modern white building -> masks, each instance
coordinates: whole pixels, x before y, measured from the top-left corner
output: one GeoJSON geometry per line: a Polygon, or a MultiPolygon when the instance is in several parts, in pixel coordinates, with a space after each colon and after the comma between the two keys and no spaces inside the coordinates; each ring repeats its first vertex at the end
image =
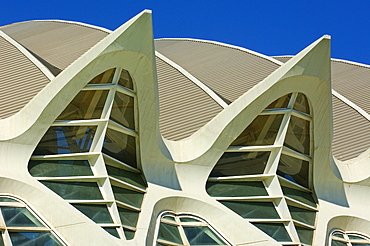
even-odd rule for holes
{"type": "Polygon", "coordinates": [[[294,56],[270,57],[239,47],[211,41],[188,39],[153,39],[150,11],[144,11],[114,31],[81,23],[55,20],[28,21],[0,27],[0,245],[74,245],[144,245],[148,246],[203,245],[318,245],[347,246],[370,245],[370,104],[368,98],[370,91],[370,66],[330,58],[330,36],[323,36],[294,56]]]}

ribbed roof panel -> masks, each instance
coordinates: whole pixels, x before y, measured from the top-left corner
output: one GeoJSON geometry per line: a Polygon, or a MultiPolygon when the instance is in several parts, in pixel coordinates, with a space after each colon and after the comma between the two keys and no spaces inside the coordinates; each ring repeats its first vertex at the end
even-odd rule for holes
{"type": "Polygon", "coordinates": [[[28,22],[22,22],[0,27],[1,30],[28,49],[49,63],[58,68],[63,70],[64,69],[88,50],[107,35],[109,34],[99,29],[73,23],[57,21],[30,21],[28,22]]]}
{"type": "Polygon", "coordinates": [[[246,51],[231,47],[209,42],[194,40],[163,39],[155,41],[156,50],[178,64],[199,80],[205,84],[223,97],[230,101],[235,100],[269,75],[280,66],[279,65],[261,56],[246,51]]]}
{"type": "Polygon", "coordinates": [[[223,109],[218,103],[217,103],[205,92],[182,73],[163,60],[157,57],[156,59],[158,78],[159,97],[160,115],[159,120],[161,133],[166,138],[170,140],[179,140],[188,137],[208,122],[223,109]]]}
{"type": "Polygon", "coordinates": [[[18,49],[1,36],[0,39],[0,97],[1,101],[0,106],[0,120],[11,116],[19,111],[45,86],[50,82],[43,72],[18,49]]]}
{"type": "Polygon", "coordinates": [[[370,147],[370,122],[355,110],[339,99],[334,96],[332,97],[333,103],[333,118],[334,130],[333,143],[332,147],[334,156],[341,161],[345,161],[356,157],[365,151],[370,147]]]}
{"type": "Polygon", "coordinates": [[[369,101],[370,89],[370,68],[363,66],[336,60],[332,60],[332,82],[334,90],[335,90],[341,94],[361,108],[369,114],[370,114],[370,105],[369,101]]]}

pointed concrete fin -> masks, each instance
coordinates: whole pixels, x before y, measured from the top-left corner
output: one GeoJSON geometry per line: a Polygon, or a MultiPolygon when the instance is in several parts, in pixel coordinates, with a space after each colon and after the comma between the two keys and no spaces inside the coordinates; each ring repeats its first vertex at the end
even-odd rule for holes
{"type": "Polygon", "coordinates": [[[307,47],[295,56],[285,63],[282,67],[289,68],[289,70],[285,72],[281,79],[293,76],[300,75],[305,75],[319,77],[321,78],[330,85],[331,78],[330,59],[330,35],[325,35],[307,47]]]}

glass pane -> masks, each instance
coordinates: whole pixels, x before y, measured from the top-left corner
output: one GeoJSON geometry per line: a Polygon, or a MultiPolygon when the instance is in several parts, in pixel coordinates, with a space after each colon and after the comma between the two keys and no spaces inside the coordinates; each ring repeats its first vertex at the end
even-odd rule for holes
{"type": "Polygon", "coordinates": [[[4,246],[4,242],[2,232],[0,232],[0,246],[4,246]]]}
{"type": "Polygon", "coordinates": [[[73,206],[85,215],[96,223],[113,223],[112,219],[109,213],[108,209],[106,205],[94,204],[72,204],[73,206]]]}
{"type": "Polygon", "coordinates": [[[280,218],[277,212],[273,203],[271,202],[266,202],[244,201],[218,201],[220,202],[224,205],[232,210],[239,215],[244,218],[253,219],[251,218],[266,219],[278,219],[280,218]]]}
{"type": "Polygon", "coordinates": [[[1,210],[6,226],[11,227],[44,227],[44,225],[33,215],[32,215],[30,211],[23,207],[1,207],[1,210]]]}
{"type": "Polygon", "coordinates": [[[119,207],[118,206],[118,210],[122,225],[130,226],[132,227],[136,227],[137,222],[139,214],[139,212],[134,211],[119,207]]]}
{"type": "Polygon", "coordinates": [[[225,244],[210,228],[206,227],[186,227],[188,226],[184,227],[183,228],[190,245],[225,245],[225,244]]]}
{"type": "Polygon", "coordinates": [[[315,224],[316,212],[314,211],[304,209],[292,206],[288,206],[292,218],[296,220],[312,226],[315,224]]]}
{"type": "Polygon", "coordinates": [[[58,116],[57,120],[73,120],[96,119],[100,119],[108,93],[108,91],[99,90],[97,91],[80,91],[77,95],[61,114],[58,116]]]}
{"type": "Polygon", "coordinates": [[[92,176],[93,174],[90,167],[88,160],[30,160],[28,167],[30,174],[35,177],[57,177],[78,176],[92,176]]]}
{"type": "Polygon", "coordinates": [[[135,137],[130,136],[108,128],[106,134],[104,142],[102,152],[110,156],[131,166],[135,167],[137,166],[136,161],[136,144],[135,137]]]}
{"type": "Polygon", "coordinates": [[[108,174],[112,177],[116,178],[123,181],[136,186],[140,188],[145,189],[146,188],[146,184],[141,175],[136,173],[130,172],[125,170],[110,166],[106,166],[108,174]]]}
{"type": "Polygon", "coordinates": [[[345,239],[344,238],[344,237],[343,233],[339,232],[334,232],[333,235],[334,236],[341,238],[345,239]]]}
{"type": "Polygon", "coordinates": [[[59,126],[57,127],[50,127],[46,133],[41,140],[33,154],[34,155],[66,154],[73,153],[89,152],[96,129],[96,126],[59,126]]]}
{"type": "Polygon", "coordinates": [[[316,203],[314,198],[313,198],[312,194],[305,192],[301,191],[286,187],[282,187],[283,193],[288,197],[296,200],[311,206],[316,207],[316,203]]]}
{"type": "Polygon", "coordinates": [[[354,246],[369,246],[370,244],[370,243],[364,243],[366,242],[362,243],[357,242],[359,243],[357,243],[351,242],[351,245],[354,246]]]}
{"type": "Polygon", "coordinates": [[[259,174],[263,173],[269,157],[270,152],[225,152],[212,171],[210,175],[211,177],[234,176],[246,175],[259,174]]]}
{"type": "Polygon", "coordinates": [[[266,107],[267,109],[276,108],[287,108],[291,95],[292,94],[288,94],[276,100],[268,106],[266,107]]]}
{"type": "Polygon", "coordinates": [[[309,106],[307,98],[304,94],[300,93],[298,93],[295,103],[293,107],[293,109],[309,114],[310,114],[309,106]]]}
{"type": "Polygon", "coordinates": [[[284,224],[280,223],[260,223],[254,222],[256,223],[251,223],[277,241],[280,242],[291,242],[291,240],[284,226],[284,224]]]}
{"type": "Polygon", "coordinates": [[[360,240],[367,240],[363,237],[358,235],[348,234],[347,235],[349,239],[360,240]]]}
{"type": "Polygon", "coordinates": [[[347,246],[347,243],[334,240],[332,240],[331,246],[347,246]]]}
{"type": "Polygon", "coordinates": [[[134,238],[135,232],[133,231],[129,231],[131,230],[124,229],[124,233],[127,240],[130,240],[134,238]]]}
{"type": "Polygon", "coordinates": [[[13,245],[36,246],[56,246],[63,245],[49,232],[9,232],[10,238],[13,245]]]}
{"type": "Polygon", "coordinates": [[[277,173],[278,175],[283,177],[293,182],[301,185],[305,187],[308,187],[309,175],[309,162],[305,161],[289,156],[282,154],[280,159],[279,162],[277,173]]]}
{"type": "Polygon", "coordinates": [[[89,83],[90,84],[107,83],[112,83],[113,78],[115,69],[113,68],[104,72],[92,79],[89,83]]]}
{"type": "Polygon", "coordinates": [[[119,201],[135,207],[140,208],[143,198],[144,194],[130,190],[114,186],[112,186],[112,188],[114,195],[115,199],[119,201]]]}
{"type": "Polygon", "coordinates": [[[175,221],[175,218],[171,216],[164,216],[163,219],[172,220],[170,221],[175,221]]]}
{"type": "Polygon", "coordinates": [[[110,117],[112,120],[126,127],[131,129],[135,129],[134,112],[134,98],[132,97],[119,92],[116,92],[114,100],[110,117]]]}
{"type": "Polygon", "coordinates": [[[69,182],[49,181],[41,181],[44,185],[56,193],[63,198],[67,200],[103,200],[103,198],[101,194],[98,186],[97,183],[81,182],[73,181],[75,182],[69,182]]]}
{"type": "Polygon", "coordinates": [[[282,121],[283,115],[261,115],[254,119],[253,121],[241,134],[231,145],[234,146],[239,146],[262,145],[273,145],[282,121]]]}
{"type": "Polygon", "coordinates": [[[311,245],[312,244],[313,234],[314,231],[310,229],[297,226],[296,227],[296,228],[300,241],[303,243],[311,245]]]}
{"type": "Polygon", "coordinates": [[[210,196],[217,197],[235,197],[258,196],[267,196],[268,194],[262,182],[260,181],[225,181],[221,182],[207,182],[206,186],[207,192],[210,196]]]}
{"type": "Polygon", "coordinates": [[[4,197],[0,197],[0,202],[19,202],[15,200],[10,198],[4,197]]]}
{"type": "Polygon", "coordinates": [[[119,235],[116,228],[106,227],[107,228],[103,228],[103,229],[113,236],[119,238],[119,235]]]}
{"type": "Polygon", "coordinates": [[[285,140],[284,145],[294,150],[304,154],[309,155],[310,153],[310,122],[294,116],[291,116],[285,140]]]}
{"type": "Polygon", "coordinates": [[[127,71],[123,69],[122,69],[120,77],[118,83],[120,85],[128,88],[132,90],[133,90],[133,84],[132,79],[128,72],[129,71],[127,71]]]}
{"type": "Polygon", "coordinates": [[[182,244],[182,242],[178,228],[175,226],[163,223],[160,223],[160,226],[158,235],[158,239],[160,239],[168,241],[179,244],[182,244]]]}
{"type": "Polygon", "coordinates": [[[194,222],[199,223],[200,221],[193,218],[185,217],[180,217],[180,221],[183,222],[194,222]]]}

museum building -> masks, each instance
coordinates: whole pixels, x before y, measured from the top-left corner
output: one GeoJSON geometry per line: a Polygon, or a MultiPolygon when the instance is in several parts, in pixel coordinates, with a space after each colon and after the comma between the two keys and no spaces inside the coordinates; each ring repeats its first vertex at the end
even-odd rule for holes
{"type": "Polygon", "coordinates": [[[145,10],[114,31],[82,23],[57,20],[40,20],[21,22],[0,27],[0,246],[21,245],[139,245],[155,246],[206,245],[296,245],[359,246],[370,245],[370,157],[370,65],[330,58],[330,36],[324,35],[295,55],[271,57],[244,48],[213,41],[179,38],[153,39],[151,11],[145,10]]]}

